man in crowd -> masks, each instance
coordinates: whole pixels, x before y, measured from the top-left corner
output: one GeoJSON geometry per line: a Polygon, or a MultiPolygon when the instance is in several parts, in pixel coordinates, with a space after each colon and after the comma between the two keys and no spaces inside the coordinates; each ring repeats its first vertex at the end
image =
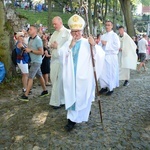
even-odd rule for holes
{"type": "Polygon", "coordinates": [[[90,44],[91,44],[93,49],[94,55],[94,59],[96,63],[96,68],[97,78],[100,78],[100,74],[103,68],[103,66],[104,58],[105,54],[101,47],[97,45],[92,37],[89,37],[89,39],[82,38],[85,22],[82,17],[78,15],[74,15],[69,19],[68,24],[69,28],[71,29],[72,41],[67,41],[59,51],[61,58],[63,66],[63,85],[64,89],[65,105],[67,112],[67,116],[68,122],[65,128],[67,131],[71,131],[74,127],[76,123],[80,123],[84,121],[88,121],[88,118],[90,113],[92,101],[94,100],[95,94],[95,83],[93,70],[92,63],[90,48],[90,44]]]}
{"type": "Polygon", "coordinates": [[[146,52],[148,48],[147,35],[144,34],[142,39],[138,41],[139,56],[140,62],[140,63],[137,70],[139,72],[142,66],[143,67],[144,67],[145,72],[147,69],[145,65],[146,53],[146,52]]]}
{"type": "Polygon", "coordinates": [[[48,44],[49,48],[50,46],[51,56],[51,63],[50,67],[51,69],[50,73],[50,77],[52,84],[52,90],[50,99],[50,103],[49,104],[55,109],[57,109],[64,105],[65,102],[64,101],[63,84],[62,83],[62,65],[60,63],[60,57],[58,53],[59,48],[67,41],[72,39],[71,38],[70,31],[63,26],[63,24],[62,19],[58,16],[57,16],[53,18],[52,23],[55,29],[54,33],[52,35],[48,44]]]}
{"type": "Polygon", "coordinates": [[[130,69],[136,70],[137,66],[137,58],[136,49],[137,47],[135,43],[131,37],[124,31],[124,27],[122,26],[120,26],[119,29],[119,35],[120,43],[121,43],[118,56],[119,60],[119,80],[125,80],[123,86],[127,86],[129,85],[129,81],[128,81],[130,78],[130,69]]]}
{"type": "Polygon", "coordinates": [[[48,91],[46,89],[45,82],[42,75],[41,68],[42,58],[43,50],[43,46],[41,38],[37,35],[37,30],[36,26],[32,25],[31,25],[28,32],[30,36],[28,44],[28,47],[24,50],[30,54],[31,61],[30,65],[29,76],[28,83],[26,91],[19,99],[23,101],[28,101],[28,95],[30,91],[31,87],[32,89],[33,81],[33,80],[36,75],[38,79],[39,78],[43,91],[40,96],[40,97],[44,97],[44,96],[48,95],[48,91]]]}
{"type": "Polygon", "coordinates": [[[101,76],[100,81],[101,91],[100,89],[99,93],[102,94],[106,93],[107,96],[111,95],[113,93],[113,89],[117,87],[119,87],[119,73],[118,58],[118,54],[120,46],[120,43],[118,35],[111,29],[113,29],[113,25],[111,21],[106,21],[105,25],[106,29],[106,33],[101,36],[101,41],[102,47],[106,54],[105,58],[104,67],[102,71],[102,78],[101,76]]]}

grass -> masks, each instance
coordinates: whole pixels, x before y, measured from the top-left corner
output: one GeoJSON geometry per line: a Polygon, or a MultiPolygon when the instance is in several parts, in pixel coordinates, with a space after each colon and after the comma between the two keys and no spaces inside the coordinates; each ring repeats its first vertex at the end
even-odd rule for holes
{"type": "MultiPolygon", "coordinates": [[[[17,7],[16,12],[21,16],[27,18],[27,23],[31,24],[35,24],[35,23],[39,24],[43,24],[44,26],[48,26],[48,12],[42,11],[44,12],[36,12],[32,10],[26,10],[18,8],[17,7]]],[[[51,17],[52,18],[55,16],[60,16],[62,19],[65,26],[67,26],[68,19],[73,15],[68,13],[63,14],[62,12],[52,12],[51,17]]]]}
{"type": "Polygon", "coordinates": [[[4,82],[3,80],[0,84],[0,92],[1,90],[0,94],[0,98],[2,98],[4,94],[5,95],[7,92],[7,97],[10,93],[10,91],[18,91],[18,88],[20,88],[22,84],[21,80],[21,76],[19,73],[19,75],[15,77],[11,77],[9,78],[5,77],[4,82]]]}

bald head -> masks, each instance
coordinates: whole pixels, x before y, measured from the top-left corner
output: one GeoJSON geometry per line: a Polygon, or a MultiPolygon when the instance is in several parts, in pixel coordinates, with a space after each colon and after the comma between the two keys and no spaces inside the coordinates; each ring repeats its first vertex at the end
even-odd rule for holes
{"type": "Polygon", "coordinates": [[[55,30],[59,31],[62,27],[63,25],[62,19],[58,16],[57,16],[53,18],[52,22],[53,26],[55,29],[55,30]]]}

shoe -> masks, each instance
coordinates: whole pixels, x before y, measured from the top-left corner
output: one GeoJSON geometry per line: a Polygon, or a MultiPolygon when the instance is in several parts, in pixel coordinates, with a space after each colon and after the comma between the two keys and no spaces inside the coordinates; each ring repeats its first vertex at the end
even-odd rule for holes
{"type": "Polygon", "coordinates": [[[126,79],[123,85],[124,86],[128,86],[130,84],[126,79]]]}
{"type": "Polygon", "coordinates": [[[137,73],[143,73],[139,70],[137,70],[137,73]]]}
{"type": "Polygon", "coordinates": [[[30,100],[28,98],[24,93],[19,99],[19,100],[23,101],[27,101],[26,102],[30,100]]]}
{"type": "Polygon", "coordinates": [[[72,120],[68,119],[68,124],[64,127],[66,131],[71,132],[69,131],[73,130],[74,127],[76,123],[71,121],[72,120]]]}
{"type": "Polygon", "coordinates": [[[29,95],[33,94],[32,93],[32,88],[29,92],[29,95]]]}
{"type": "MultiPolygon", "coordinates": [[[[26,91],[25,87],[24,89],[23,87],[22,92],[25,93],[26,91]]],[[[29,91],[29,95],[33,94],[32,93],[32,89],[29,91]]]]}
{"type": "Polygon", "coordinates": [[[106,96],[108,96],[112,95],[113,91],[108,91],[106,94],[106,96]]]}
{"type": "Polygon", "coordinates": [[[43,91],[40,96],[40,97],[44,97],[49,95],[48,91],[46,90],[47,91],[43,91]]]}
{"type": "Polygon", "coordinates": [[[47,81],[46,86],[51,86],[53,84],[49,82],[48,83],[47,81]]]}
{"type": "Polygon", "coordinates": [[[144,71],[146,72],[148,69],[149,68],[145,68],[144,71]]]}
{"type": "Polygon", "coordinates": [[[99,92],[99,94],[102,94],[108,91],[107,88],[102,88],[99,92]]]}
{"type": "Polygon", "coordinates": [[[61,106],[53,106],[53,109],[57,109],[61,108],[61,106]]]}
{"type": "Polygon", "coordinates": [[[26,91],[26,89],[24,88],[22,88],[22,92],[25,93],[26,91]]]}

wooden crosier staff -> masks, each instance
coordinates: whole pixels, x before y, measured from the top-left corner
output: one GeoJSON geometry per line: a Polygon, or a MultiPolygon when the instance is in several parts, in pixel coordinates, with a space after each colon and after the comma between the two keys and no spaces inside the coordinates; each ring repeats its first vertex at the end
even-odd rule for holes
{"type": "MultiPolygon", "coordinates": [[[[91,43],[90,45],[91,55],[92,59],[92,63],[93,67],[94,75],[96,86],[97,95],[99,108],[100,113],[101,123],[103,122],[102,115],[102,110],[101,103],[99,95],[98,84],[97,80],[96,71],[95,65],[93,51],[91,43]]],[[[83,2],[82,7],[83,9],[84,7],[85,15],[87,17],[85,17],[87,25],[87,32],[89,38],[90,35],[89,23],[88,18],[88,10],[87,12],[88,8],[88,3],[87,2],[83,2]]]]}

